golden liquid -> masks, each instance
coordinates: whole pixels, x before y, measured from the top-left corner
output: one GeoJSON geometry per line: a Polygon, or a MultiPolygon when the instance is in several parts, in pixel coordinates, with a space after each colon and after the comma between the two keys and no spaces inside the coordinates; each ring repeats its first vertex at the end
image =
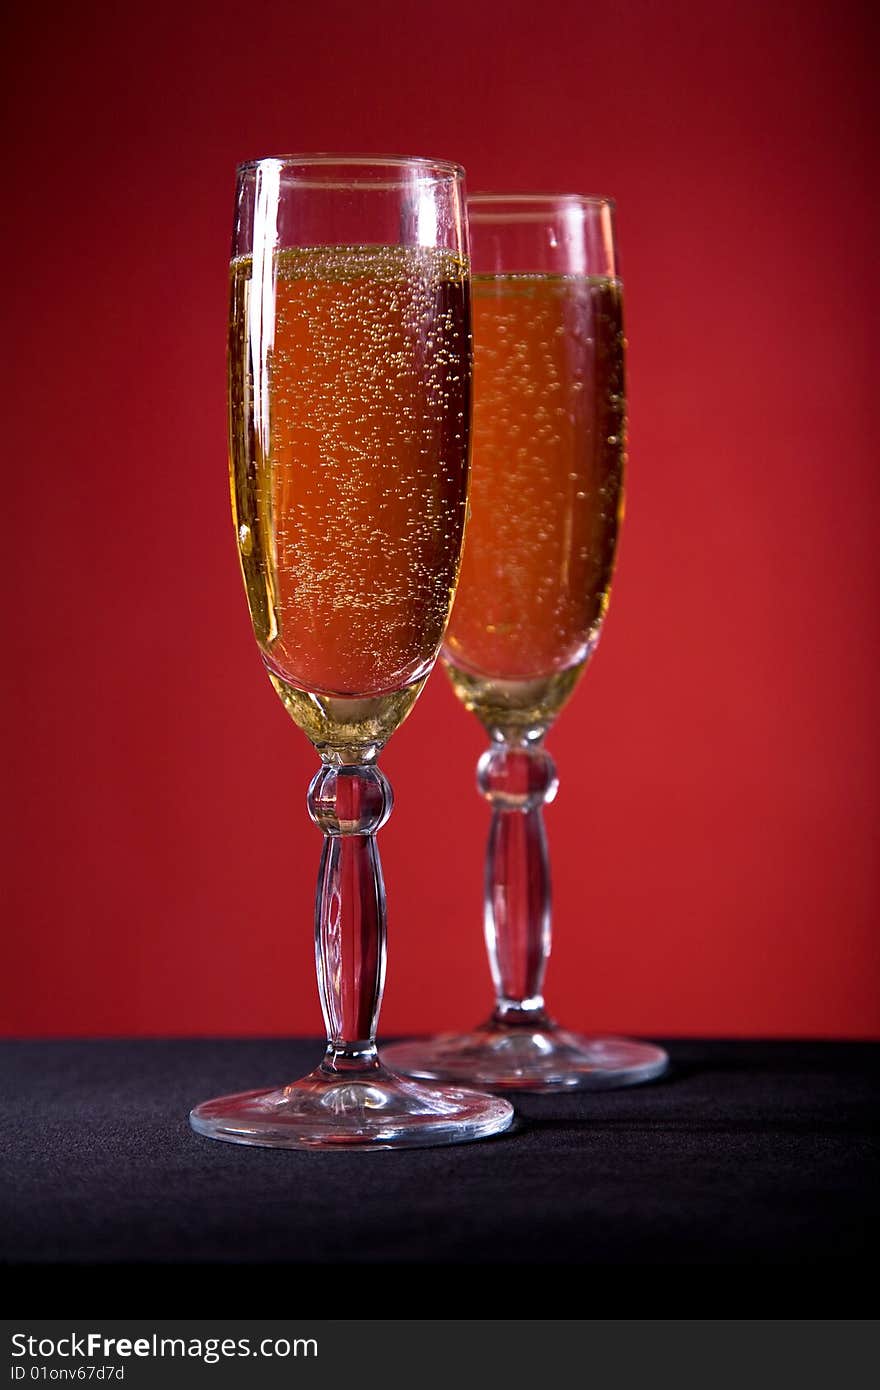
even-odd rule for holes
{"type": "Polygon", "coordinates": [[[458,591],[443,654],[456,692],[489,728],[514,730],[548,724],[568,697],[596,643],[608,602],[622,505],[625,444],[624,348],[620,282],[603,277],[525,275],[473,276],[474,407],[471,511],[458,591]]]}
{"type": "Polygon", "coordinates": [[[229,351],[230,447],[233,509],[241,563],[255,634],[274,685],[289,711],[315,742],[347,747],[382,743],[411,708],[440,644],[456,584],[466,500],[470,377],[467,271],[463,262],[449,251],[389,246],[330,246],[279,251],[267,271],[246,257],[233,261],[229,351]]]}

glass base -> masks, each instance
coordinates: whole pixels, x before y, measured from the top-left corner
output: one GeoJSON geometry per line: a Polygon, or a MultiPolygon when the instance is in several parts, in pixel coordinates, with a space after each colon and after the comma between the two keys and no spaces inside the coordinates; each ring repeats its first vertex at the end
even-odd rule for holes
{"type": "Polygon", "coordinates": [[[189,1114],[194,1131],[209,1138],[246,1145],[298,1149],[331,1148],[377,1148],[420,1147],[472,1141],[505,1131],[513,1120],[513,1106],[500,1098],[457,1087],[429,1087],[398,1075],[379,1065],[366,1073],[333,1072],[320,1067],[303,1079],[280,1089],[251,1091],[203,1102],[189,1114]]]}
{"type": "Polygon", "coordinates": [[[559,1029],[545,1017],[539,1023],[504,1024],[492,1021],[466,1035],[447,1034],[424,1040],[392,1044],[383,1053],[398,1071],[420,1079],[464,1082],[490,1090],[544,1092],[614,1088],[646,1082],[663,1074],[669,1065],[666,1052],[654,1045],[615,1037],[587,1038],[559,1029]]]}

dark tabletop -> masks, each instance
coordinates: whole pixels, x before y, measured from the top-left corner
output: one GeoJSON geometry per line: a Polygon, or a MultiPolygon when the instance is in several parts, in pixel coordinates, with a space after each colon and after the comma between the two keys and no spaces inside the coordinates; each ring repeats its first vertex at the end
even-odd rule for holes
{"type": "Polygon", "coordinates": [[[518,1097],[516,1129],[486,1142],[427,1150],[322,1153],[254,1149],[203,1139],[190,1132],[186,1115],[193,1104],[219,1094],[282,1083],[308,1071],[320,1057],[321,1045],[303,1040],[3,1042],[0,1046],[5,1174],[0,1201],[0,1259],[25,1271],[54,1266],[108,1269],[133,1262],[168,1266],[294,1266],[382,1266],[412,1269],[552,1264],[618,1271],[639,1267],[782,1266],[842,1276],[876,1245],[876,1084],[880,1044],[686,1041],[668,1043],[673,1065],[667,1078],[646,1086],[609,1092],[518,1097]]]}

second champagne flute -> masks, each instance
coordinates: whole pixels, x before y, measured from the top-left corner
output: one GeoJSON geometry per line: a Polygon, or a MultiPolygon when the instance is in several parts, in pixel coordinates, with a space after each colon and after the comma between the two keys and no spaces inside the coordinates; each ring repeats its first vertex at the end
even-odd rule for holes
{"type": "Polygon", "coordinates": [[[543,980],[550,949],[550,878],[542,809],[555,795],[558,779],[543,739],[572,692],[596,647],[607,608],[623,501],[625,413],[622,299],[611,200],[577,195],[475,195],[469,199],[475,354],[472,507],[458,592],[442,656],[458,697],[483,723],[492,742],[478,763],[478,788],[493,809],[485,867],[484,928],[497,1001],[490,1020],[472,1033],[396,1045],[388,1052],[397,1067],[417,1077],[463,1079],[491,1088],[544,1091],[629,1085],[661,1074],[668,1061],[660,1047],[626,1039],[583,1037],[558,1027],[544,1009],[543,980]]]}

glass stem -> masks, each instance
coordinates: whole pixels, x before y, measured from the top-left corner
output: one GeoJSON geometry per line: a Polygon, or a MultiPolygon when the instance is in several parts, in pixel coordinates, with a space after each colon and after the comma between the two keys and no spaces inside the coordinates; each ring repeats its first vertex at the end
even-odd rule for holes
{"type": "Polygon", "coordinates": [[[384,883],[375,835],[389,817],[393,804],[392,788],[380,770],[373,765],[337,765],[327,760],[314,778],[308,792],[308,813],[325,835],[316,893],[315,922],[316,963],[319,993],[327,1032],[327,1048],[321,1068],[329,1074],[373,1073],[380,1068],[376,1046],[376,1030],[384,983],[386,951],[386,915],[384,883]]]}
{"type": "Polygon", "coordinates": [[[558,784],[554,762],[538,740],[511,741],[498,737],[478,761],[477,786],[492,808],[484,877],[484,930],[496,998],[492,1024],[535,1026],[552,1026],[544,1010],[543,982],[551,945],[551,882],[542,806],[554,798],[558,784]]]}

